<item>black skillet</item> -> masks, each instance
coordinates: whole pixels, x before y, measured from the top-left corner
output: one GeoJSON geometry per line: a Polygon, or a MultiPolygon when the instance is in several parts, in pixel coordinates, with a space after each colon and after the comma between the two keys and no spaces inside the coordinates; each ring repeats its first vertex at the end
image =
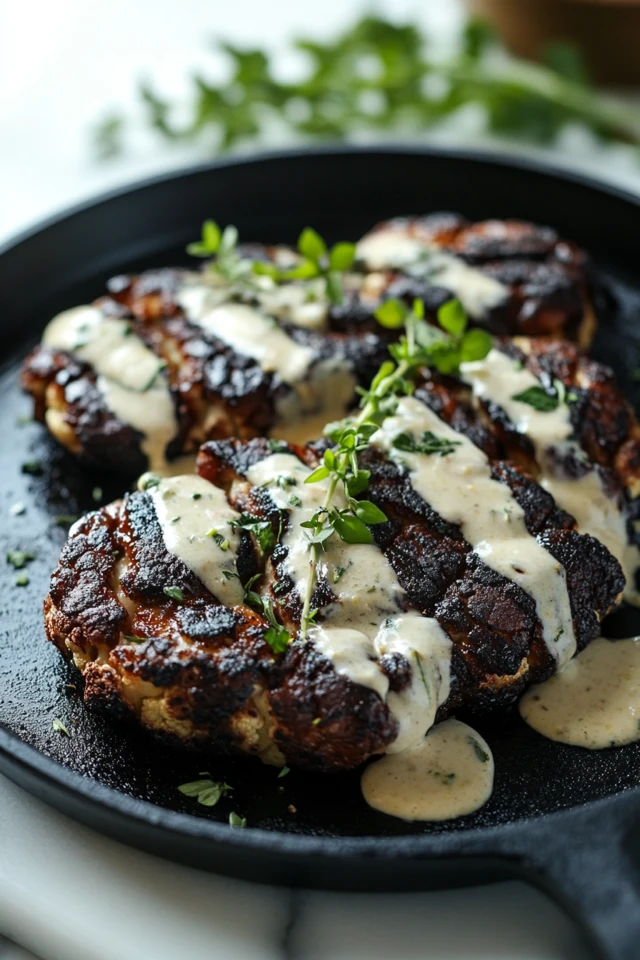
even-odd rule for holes
{"type": "MultiPolygon", "coordinates": [[[[588,181],[535,166],[462,153],[398,149],[332,149],[226,162],[161,179],[113,195],[54,220],[9,246],[0,254],[0,310],[5,356],[0,382],[0,552],[21,547],[37,555],[28,568],[29,586],[15,586],[16,572],[0,557],[0,771],[71,816],[121,840],[163,856],[246,879],[348,890],[399,890],[461,885],[520,875],[545,888],[585,925],[602,955],[617,960],[640,957],[640,745],[594,753],[548,742],[524,726],[515,712],[476,723],[494,749],[497,784],[491,801],[478,814],[445,824],[406,824],[369,810],[359,796],[358,773],[324,777],[291,772],[285,778],[251,760],[224,761],[168,752],[134,729],[87,716],[80,704],[77,677],[44,639],[40,606],[65,533],[63,515],[81,512],[122,493],[123,480],[84,473],[48,439],[40,425],[16,423],[30,408],[17,386],[18,364],[54,312],[97,296],[109,275],[146,266],[184,262],[184,244],[197,237],[203,217],[237,225],[244,240],[293,241],[306,223],[332,240],[355,238],[376,221],[400,213],[452,209],[473,218],[518,217],[549,224],[591,251],[609,286],[609,307],[593,352],[612,366],[640,408],[640,391],[631,374],[640,364],[640,200],[588,181]],[[176,787],[204,770],[234,786],[233,794],[210,811],[179,793],[176,787]],[[227,823],[230,810],[248,818],[248,830],[232,830],[227,823]],[[60,718],[72,733],[70,740],[52,730],[52,719],[60,718]],[[31,460],[41,463],[41,475],[20,472],[31,460]],[[27,512],[12,516],[9,508],[22,501],[27,512]]],[[[640,632],[640,618],[626,610],[607,626],[611,637],[640,632]]]]}

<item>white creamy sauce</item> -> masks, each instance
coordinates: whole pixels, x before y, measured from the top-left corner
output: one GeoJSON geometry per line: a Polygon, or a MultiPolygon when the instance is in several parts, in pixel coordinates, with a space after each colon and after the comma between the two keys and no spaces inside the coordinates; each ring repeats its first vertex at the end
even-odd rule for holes
{"type": "Polygon", "coordinates": [[[566,744],[594,749],[623,745],[640,739],[640,637],[613,641],[602,638],[595,640],[561,671],[544,683],[531,688],[520,700],[519,708],[521,716],[530,726],[545,737],[566,744]]]}
{"type": "Polygon", "coordinates": [[[237,576],[236,559],[239,542],[239,532],[230,523],[240,516],[229,506],[224,491],[195,474],[162,479],[158,485],[146,490],[152,499],[167,551],[180,559],[201,581],[221,603],[232,606],[243,603],[244,589],[237,576]]]}
{"type": "Polygon", "coordinates": [[[478,269],[467,264],[464,260],[442,250],[434,244],[401,230],[391,228],[373,232],[357,244],[357,256],[370,270],[400,269],[423,276],[433,284],[449,291],[461,302],[466,312],[474,319],[481,320],[492,310],[508,298],[509,290],[502,283],[478,269]]]}
{"type": "Polygon", "coordinates": [[[131,329],[129,323],[125,320],[105,316],[97,307],[81,306],[63,312],[53,319],[45,329],[42,340],[45,346],[70,352],[92,366],[97,375],[97,385],[110,411],[119,419],[143,434],[142,449],[148,458],[150,470],[161,469],[166,462],[165,452],[168,444],[176,435],[178,428],[173,400],[166,377],[162,370],[163,363],[131,329]]]}
{"type": "Polygon", "coordinates": [[[361,788],[365,801],[377,811],[409,821],[442,821],[470,814],[482,807],[491,796],[494,776],[494,761],[490,748],[485,741],[474,729],[452,718],[433,727],[422,741],[401,754],[389,755],[369,765],[361,777],[361,788]]]}
{"type": "Polygon", "coordinates": [[[306,374],[313,359],[313,353],[310,348],[298,344],[290,338],[274,319],[254,308],[241,303],[224,303],[195,315],[188,313],[189,320],[215,336],[237,352],[255,359],[266,372],[277,373],[283,382],[291,385],[302,379],[306,374]]]}
{"type": "Polygon", "coordinates": [[[496,402],[505,412],[518,432],[527,436],[532,441],[541,473],[540,484],[550,492],[560,507],[565,509],[575,517],[580,531],[590,534],[605,544],[621,565],[627,581],[625,596],[630,602],[637,602],[634,573],[640,564],[640,551],[628,541],[625,515],[604,488],[599,472],[592,466],[578,479],[564,475],[561,464],[566,455],[572,453],[582,456],[579,446],[571,437],[573,432],[568,403],[560,403],[554,411],[543,412],[513,397],[531,388],[540,387],[540,381],[531,372],[497,349],[492,349],[484,360],[461,364],[461,378],[471,385],[477,399],[496,402]]]}
{"type": "Polygon", "coordinates": [[[326,330],[329,308],[329,302],[326,296],[325,282],[323,278],[316,278],[305,281],[293,281],[279,284],[264,276],[263,288],[257,295],[262,308],[269,314],[296,326],[313,330],[326,330]]]}
{"type": "MultiPolygon", "coordinates": [[[[333,663],[337,671],[355,682],[374,689],[386,702],[398,722],[399,734],[387,752],[399,752],[419,742],[434,721],[437,709],[449,695],[451,642],[435,619],[422,616],[415,611],[403,612],[404,593],[391,566],[379,549],[374,544],[346,544],[335,535],[329,540],[318,564],[318,577],[327,579],[337,601],[322,609],[322,623],[309,631],[309,638],[333,663]],[[376,663],[380,657],[395,652],[404,655],[413,668],[411,684],[400,693],[390,692],[388,679],[376,663]]],[[[286,567],[300,596],[304,596],[310,571],[310,554],[304,528],[299,525],[309,519],[326,498],[327,482],[304,484],[310,470],[291,454],[275,454],[249,468],[248,479],[254,486],[266,485],[279,508],[289,510],[290,522],[281,542],[288,552],[286,567]]],[[[332,505],[342,508],[347,503],[337,494],[332,505]]]]}
{"type": "Polygon", "coordinates": [[[451,428],[426,406],[412,397],[400,399],[396,414],[388,418],[371,440],[409,473],[412,487],[443,519],[460,526],[463,536],[486,564],[520,586],[535,601],[537,614],[542,624],[544,640],[555,659],[562,665],[573,656],[576,646],[564,568],[526,529],[523,512],[507,485],[492,478],[490,464],[485,454],[468,439],[451,428]],[[404,452],[394,448],[394,441],[401,433],[410,433],[418,442],[426,431],[452,444],[447,455],[404,452]]]}
{"type": "Polygon", "coordinates": [[[345,363],[335,359],[316,361],[313,350],[294,341],[273,317],[257,308],[234,302],[220,302],[220,288],[188,282],[182,289],[177,298],[189,320],[214,335],[238,353],[253,358],[265,372],[275,374],[292,389],[277,401],[277,422],[273,433],[288,439],[287,429],[291,429],[298,440],[302,434],[306,440],[313,437],[305,430],[304,419],[315,414],[323,416],[325,421],[342,417],[353,400],[356,382],[354,374],[345,363]]]}

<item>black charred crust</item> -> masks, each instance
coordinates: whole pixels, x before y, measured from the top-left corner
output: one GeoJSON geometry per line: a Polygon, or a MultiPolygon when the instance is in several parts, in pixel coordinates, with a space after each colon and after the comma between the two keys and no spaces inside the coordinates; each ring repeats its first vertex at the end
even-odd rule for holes
{"type": "MultiPolygon", "coordinates": [[[[39,383],[42,391],[52,382],[56,384],[63,396],[65,408],[64,416],[66,422],[72,430],[80,447],[79,458],[89,467],[101,467],[107,462],[117,460],[122,471],[130,474],[143,472],[146,468],[147,460],[141,449],[142,435],[129,425],[122,422],[109,410],[96,383],[96,376],[91,367],[65,351],[55,351],[45,347],[37,347],[25,362],[22,374],[23,386],[31,392],[35,389],[35,383],[39,383]]],[[[45,407],[44,402],[38,402],[36,412],[38,419],[44,420],[45,407]]]]}
{"type": "Polygon", "coordinates": [[[539,226],[526,222],[509,220],[503,221],[490,220],[463,226],[452,245],[454,251],[472,264],[482,264],[488,261],[519,259],[541,260],[554,255],[559,239],[557,234],[552,228],[539,226]]]}
{"type": "Polygon", "coordinates": [[[393,692],[400,693],[411,684],[413,677],[413,670],[411,665],[407,659],[401,653],[395,652],[390,654],[386,654],[381,657],[379,661],[379,665],[382,672],[389,678],[389,689],[393,692]]]}
{"type": "MultiPolygon", "coordinates": [[[[212,435],[248,437],[268,433],[276,422],[277,402],[292,390],[274,374],[264,372],[256,361],[239,353],[185,318],[176,298],[185,270],[163,268],[132,276],[116,276],[107,283],[107,294],[95,301],[107,314],[130,317],[134,330],[157,355],[168,362],[167,372],[175,400],[179,431],[167,454],[171,458],[191,449],[203,439],[203,423],[212,435]]],[[[473,264],[506,285],[510,295],[484,318],[483,325],[493,333],[575,337],[593,292],[588,259],[574,246],[559,239],[551,229],[515,221],[469,222],[456,214],[439,213],[424,217],[399,218],[394,222],[473,264]]],[[[409,304],[417,297],[425,302],[427,317],[434,323],[438,308],[451,297],[451,292],[401,271],[387,271],[370,289],[365,286],[362,292],[347,291],[342,305],[329,307],[327,332],[308,330],[283,322],[283,328],[295,340],[314,349],[314,366],[326,360],[349,367],[360,386],[366,386],[387,356],[388,343],[396,335],[380,327],[375,320],[376,298],[398,297],[409,304]]],[[[138,433],[117,421],[104,407],[90,370],[79,373],[69,357],[61,362],[37,350],[25,362],[22,385],[34,397],[37,417],[44,420],[46,383],[63,377],[69,424],[76,436],[74,453],[92,466],[138,473],[146,467],[138,433]]],[[[626,426],[618,405],[618,420],[613,408],[606,408],[607,428],[598,430],[598,413],[585,417],[586,442],[620,444],[626,426]]],[[[248,244],[243,248],[262,260],[275,258],[277,248],[248,244]]],[[[481,432],[472,437],[484,448],[481,432]]]]}
{"type": "Polygon", "coordinates": [[[148,493],[137,492],[126,496],[123,508],[123,536],[119,545],[130,561],[130,565],[121,577],[121,585],[125,593],[134,601],[148,603],[178,603],[164,593],[164,587],[175,586],[182,590],[184,597],[190,599],[207,599],[212,595],[196,576],[178,558],[167,551],[152,499],[148,493]]]}
{"type": "MultiPolygon", "coordinates": [[[[517,585],[486,565],[473,553],[468,553],[466,560],[465,576],[451,585],[436,608],[435,615],[438,621],[454,640],[454,645],[462,650],[465,662],[465,682],[479,686],[486,683],[489,676],[493,675],[506,680],[519,672],[523,663],[538,655],[547,666],[548,654],[542,638],[542,628],[537,616],[534,600],[517,585]]],[[[504,692],[508,700],[514,698],[510,689],[505,683],[504,692]]],[[[465,700],[472,691],[464,690],[465,700]]]]}
{"type": "Polygon", "coordinates": [[[58,566],[51,579],[49,596],[45,605],[45,615],[49,615],[49,606],[55,607],[51,635],[55,642],[63,647],[63,637],[70,636],[76,644],[115,643],[128,621],[128,615],[117,599],[113,588],[115,539],[113,525],[102,510],[87,515],[77,524],[62,550],[58,566]]]}
{"type": "Polygon", "coordinates": [[[516,500],[524,512],[525,523],[529,532],[534,535],[546,529],[573,529],[575,525],[575,519],[565,511],[556,506],[553,497],[529,476],[509,462],[501,461],[496,461],[491,463],[492,477],[508,485],[516,500]]]}
{"type": "Polygon", "coordinates": [[[547,530],[538,535],[538,542],[561,563],[565,571],[578,649],[582,649],[600,634],[601,620],[624,589],[625,579],[619,563],[609,552],[605,546],[588,534],[580,534],[571,530],[547,530]]]}
{"type": "Polygon", "coordinates": [[[406,592],[408,603],[427,616],[434,616],[438,603],[449,586],[465,575],[466,557],[470,547],[464,540],[439,535],[436,531],[429,531],[416,524],[398,528],[394,537],[389,539],[385,545],[380,544],[396,575],[401,586],[406,592]]]}
{"type": "MultiPolygon", "coordinates": [[[[587,306],[593,298],[593,287],[590,264],[585,254],[572,244],[560,239],[552,229],[521,221],[507,220],[491,220],[472,223],[457,215],[446,213],[420,217],[398,218],[379,225],[375,230],[390,226],[409,232],[462,259],[504,284],[510,292],[505,301],[491,310],[482,325],[494,334],[561,335],[573,339],[577,334],[587,306]]],[[[434,286],[435,293],[428,294],[430,307],[437,309],[438,288],[434,286]]]]}
{"type": "Polygon", "coordinates": [[[383,750],[397,735],[397,723],[375,691],[352,683],[335,671],[331,663],[310,644],[299,642],[291,645],[283,663],[284,671],[271,688],[269,698],[277,722],[276,741],[290,762],[308,769],[325,770],[358,765],[364,757],[383,750]]]}
{"type": "Polygon", "coordinates": [[[266,438],[255,438],[245,442],[233,439],[208,441],[200,449],[199,472],[208,477],[209,461],[215,464],[216,468],[219,472],[229,471],[234,474],[242,477],[246,476],[251,467],[270,456],[274,451],[296,453],[295,449],[284,442],[275,444],[266,438]]]}
{"type": "MultiPolygon", "coordinates": [[[[363,463],[372,473],[367,496],[385,512],[390,522],[373,527],[374,538],[391,564],[411,606],[436,619],[452,638],[456,655],[451,663],[459,702],[474,702],[490,675],[503,678],[499,689],[481,696],[489,702],[511,702],[528,683],[542,680],[552,672],[553,660],[546,648],[534,601],[519,586],[486,566],[464,541],[459,528],[444,522],[410,486],[410,477],[371,448],[363,455],[363,463]]],[[[492,478],[507,485],[524,512],[527,528],[552,555],[568,566],[567,580],[576,634],[580,648],[597,635],[599,622],[617,602],[624,583],[619,564],[599,542],[574,532],[575,520],[556,506],[552,497],[512,463],[492,461],[492,478]]]]}
{"type": "Polygon", "coordinates": [[[175,618],[181,632],[192,639],[206,641],[234,634],[236,628],[241,621],[240,613],[233,608],[207,603],[198,603],[191,605],[178,607],[175,613],[175,618]]]}

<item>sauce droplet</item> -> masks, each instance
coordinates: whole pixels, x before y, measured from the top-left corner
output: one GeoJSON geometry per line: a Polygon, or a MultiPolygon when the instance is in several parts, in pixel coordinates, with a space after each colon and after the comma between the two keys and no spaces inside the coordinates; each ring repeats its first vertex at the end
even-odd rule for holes
{"type": "Polygon", "coordinates": [[[494,776],[494,761],[488,744],[475,730],[460,721],[450,719],[433,727],[419,745],[402,752],[388,755],[367,767],[361,779],[362,792],[366,803],[380,812],[406,820],[442,821],[473,813],[485,804],[491,796],[494,776]]]}

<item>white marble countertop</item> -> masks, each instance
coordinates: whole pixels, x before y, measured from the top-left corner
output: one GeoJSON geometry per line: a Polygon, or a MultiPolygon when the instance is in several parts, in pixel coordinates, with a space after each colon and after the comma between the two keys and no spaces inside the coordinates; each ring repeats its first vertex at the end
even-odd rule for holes
{"type": "MultiPolygon", "coordinates": [[[[544,896],[520,883],[438,893],[384,896],[307,893],[260,887],[220,878],[158,860],[104,838],[58,814],[0,777],[0,960],[33,960],[16,943],[47,960],[166,960],[187,956],[191,960],[391,960],[581,960],[590,955],[577,930],[544,896]]],[[[296,33],[328,34],[355,14],[357,7],[332,0],[313,5],[283,0],[268,5],[251,0],[222,3],[215,0],[112,0],[103,6],[80,0],[33,0],[28,4],[0,4],[0,83],[2,111],[0,134],[0,241],[74,202],[122,183],[203,159],[196,151],[160,149],[156,141],[142,137],[128,157],[112,165],[95,166],[89,158],[87,127],[108,109],[120,105],[133,109],[133,88],[139,75],[153,75],[168,93],[179,97],[192,67],[208,68],[207,37],[216,32],[242,44],[266,43],[277,49],[285,35],[296,33]]],[[[628,148],[600,148],[584,131],[570,131],[552,151],[508,148],[600,175],[640,191],[640,164],[628,148]]],[[[461,15],[453,0],[419,4],[413,0],[389,0],[380,7],[400,17],[407,15],[428,22],[444,37],[461,15]]],[[[438,142],[482,144],[472,117],[438,134],[438,142]]]]}
{"type": "MultiPolygon", "coordinates": [[[[391,895],[314,893],[253,885],[178,866],[128,848],[71,821],[0,777],[0,931],[46,960],[171,960],[184,957],[190,960],[576,960],[588,960],[590,954],[573,924],[545,897],[520,882],[454,891],[391,895]]],[[[23,955],[0,941],[0,960],[28,960],[23,955]]]]}

